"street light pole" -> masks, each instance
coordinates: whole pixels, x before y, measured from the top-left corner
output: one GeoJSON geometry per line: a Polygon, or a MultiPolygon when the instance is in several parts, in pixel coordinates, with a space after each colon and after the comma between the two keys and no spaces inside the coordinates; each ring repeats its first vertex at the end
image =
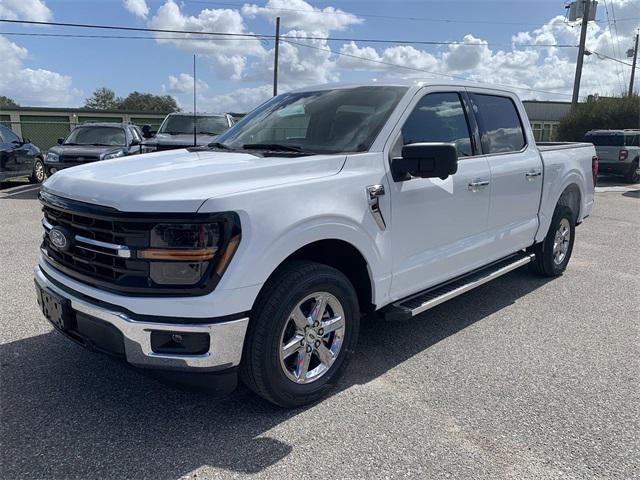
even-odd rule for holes
{"type": "Polygon", "coordinates": [[[629,90],[628,95],[631,96],[633,95],[634,80],[637,61],[639,41],[640,34],[636,34],[635,39],[635,45],[633,53],[632,71],[631,72],[629,90]]]}
{"type": "Polygon", "coordinates": [[[572,102],[572,110],[576,107],[578,102],[580,85],[583,65],[587,30],[590,12],[591,0],[577,0],[579,1],[583,1],[585,5],[583,14],[580,39],[574,83],[572,102]]]}

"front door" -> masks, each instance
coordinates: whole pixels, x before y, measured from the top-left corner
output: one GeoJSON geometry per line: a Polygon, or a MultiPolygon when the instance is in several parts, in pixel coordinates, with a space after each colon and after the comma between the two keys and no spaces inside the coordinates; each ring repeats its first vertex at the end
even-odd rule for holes
{"type": "Polygon", "coordinates": [[[393,270],[391,298],[398,299],[478,267],[485,263],[485,252],[488,247],[486,234],[490,197],[490,169],[486,158],[476,155],[475,142],[472,142],[470,112],[466,110],[459,92],[454,90],[430,89],[418,93],[391,137],[391,141],[388,145],[388,159],[400,156],[403,145],[424,142],[441,142],[454,143],[458,151],[458,172],[444,180],[416,178],[404,181],[394,182],[390,173],[393,270]]]}

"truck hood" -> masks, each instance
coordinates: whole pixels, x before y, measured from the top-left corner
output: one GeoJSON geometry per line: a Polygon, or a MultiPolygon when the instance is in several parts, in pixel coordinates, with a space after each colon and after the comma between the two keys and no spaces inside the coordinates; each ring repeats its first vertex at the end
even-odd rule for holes
{"type": "Polygon", "coordinates": [[[63,156],[71,158],[75,161],[79,158],[83,159],[78,161],[93,161],[99,159],[104,155],[126,149],[124,146],[105,146],[83,145],[59,145],[50,148],[48,151],[63,156]]]}
{"type": "Polygon", "coordinates": [[[43,188],[48,192],[62,197],[131,212],[196,212],[203,202],[212,197],[219,197],[249,190],[271,187],[294,182],[298,183],[312,179],[337,174],[343,166],[346,159],[346,155],[318,155],[294,157],[261,157],[248,153],[216,151],[189,151],[182,149],[118,158],[74,167],[57,172],[44,183],[43,188]]]}

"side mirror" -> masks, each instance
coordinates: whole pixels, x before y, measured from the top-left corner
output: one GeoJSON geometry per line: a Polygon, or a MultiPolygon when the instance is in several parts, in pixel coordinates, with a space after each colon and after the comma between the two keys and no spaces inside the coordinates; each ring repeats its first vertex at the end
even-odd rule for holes
{"type": "Polygon", "coordinates": [[[153,135],[152,136],[150,125],[144,125],[142,128],[143,137],[147,139],[151,138],[153,135]]]}
{"type": "Polygon", "coordinates": [[[439,178],[443,180],[457,172],[457,150],[454,144],[448,143],[417,143],[405,145],[402,150],[402,156],[391,159],[391,172],[395,182],[409,180],[413,177],[430,178],[439,178]]]}
{"type": "Polygon", "coordinates": [[[24,143],[22,144],[29,144],[31,143],[31,139],[27,138],[23,138],[22,142],[24,143]]]}
{"type": "Polygon", "coordinates": [[[64,142],[65,138],[64,137],[60,137],[57,139],[57,143],[60,145],[62,145],[64,142]]]}

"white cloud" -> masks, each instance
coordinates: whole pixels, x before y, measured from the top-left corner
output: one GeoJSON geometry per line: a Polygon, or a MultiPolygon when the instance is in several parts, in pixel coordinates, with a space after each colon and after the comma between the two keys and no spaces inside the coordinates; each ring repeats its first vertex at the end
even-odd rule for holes
{"type": "Polygon", "coordinates": [[[491,52],[481,39],[477,38],[472,35],[465,35],[462,44],[448,46],[450,50],[442,56],[446,64],[450,71],[462,71],[476,68],[484,60],[491,56],[491,52]]]}
{"type": "Polygon", "coordinates": [[[204,97],[199,100],[199,108],[205,111],[216,112],[247,112],[253,109],[268,99],[272,96],[272,85],[268,84],[257,87],[242,88],[228,94],[218,95],[210,97],[204,97]]]}
{"type": "Polygon", "coordinates": [[[318,32],[328,32],[334,30],[343,30],[352,25],[363,24],[363,20],[355,15],[333,7],[327,7],[323,9],[317,8],[302,0],[269,0],[264,7],[253,4],[245,4],[240,11],[248,17],[261,16],[275,22],[276,17],[281,17],[281,24],[297,30],[302,30],[318,32]]]}
{"type": "Polygon", "coordinates": [[[131,13],[139,17],[143,18],[147,18],[149,12],[149,8],[147,5],[145,0],[123,0],[123,4],[126,9],[131,13]]]}
{"type": "Polygon", "coordinates": [[[14,20],[43,21],[49,21],[52,17],[52,13],[43,0],[3,0],[0,3],[0,18],[4,18],[14,20]]]}
{"type": "Polygon", "coordinates": [[[23,105],[42,106],[70,106],[76,103],[83,93],[73,88],[71,78],[49,70],[25,68],[22,61],[28,56],[28,50],[11,42],[4,37],[0,36],[0,92],[23,105]]]}
{"type": "MultiPolygon", "coordinates": [[[[186,73],[181,73],[176,76],[170,75],[168,78],[168,85],[166,88],[163,84],[163,91],[173,94],[181,94],[193,92],[193,76],[186,73]]],[[[201,92],[207,90],[209,87],[205,81],[198,79],[197,82],[197,92],[201,92]]]]}

